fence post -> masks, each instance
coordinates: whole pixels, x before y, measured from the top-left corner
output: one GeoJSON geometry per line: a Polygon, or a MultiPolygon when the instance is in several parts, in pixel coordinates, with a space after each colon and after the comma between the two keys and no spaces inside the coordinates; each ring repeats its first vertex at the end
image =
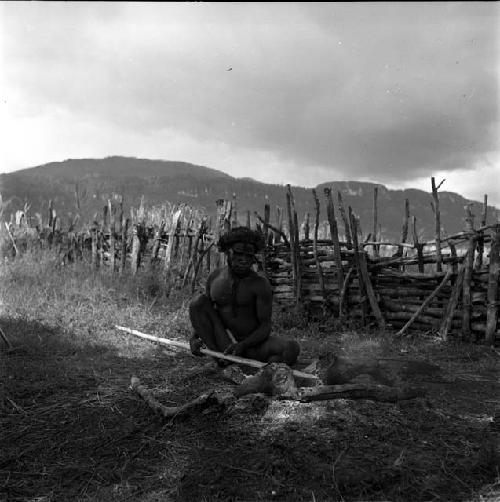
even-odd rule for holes
{"type": "MultiPolygon", "coordinates": [[[[205,258],[205,255],[210,253],[209,249],[206,254],[205,249],[205,243],[208,232],[209,232],[207,224],[207,220],[206,216],[204,217],[205,221],[205,232],[200,238],[198,249],[197,261],[197,265],[200,271],[201,270],[203,269],[203,262],[205,258]]],[[[208,260],[207,263],[209,263],[208,260]]],[[[193,275],[194,277],[194,272],[193,275]]]]}
{"type": "Polygon", "coordinates": [[[192,254],[189,255],[185,273],[182,282],[183,288],[186,284],[192,269],[198,267],[199,262],[202,261],[203,247],[203,239],[207,231],[207,219],[204,215],[199,226],[197,233],[192,254]]]}
{"type": "Polygon", "coordinates": [[[134,224],[132,230],[132,241],[131,264],[131,270],[133,275],[136,274],[140,264],[140,240],[138,234],[139,233],[138,228],[139,224],[134,224]]]}
{"type": "MultiPolygon", "coordinates": [[[[366,258],[366,252],[362,249],[360,250],[358,242],[356,244],[356,255],[358,256],[359,272],[363,282],[365,291],[369,304],[374,315],[381,330],[385,330],[385,321],[377,301],[369,273],[366,258]]],[[[350,208],[349,207],[349,212],[355,221],[356,220],[350,208]]],[[[354,227],[356,227],[358,223],[354,221],[354,227]]],[[[356,228],[353,228],[353,235],[355,234],[356,228]]]]}
{"type": "Polygon", "coordinates": [[[185,231],[185,240],[187,237],[187,252],[186,263],[189,263],[193,250],[193,235],[194,229],[192,228],[194,223],[194,220],[192,215],[192,211],[191,211],[188,219],[185,231]]]}
{"type": "Polygon", "coordinates": [[[233,228],[238,226],[237,210],[237,206],[236,193],[233,193],[232,210],[232,218],[231,227],[233,227],[233,228]]]}
{"type": "Polygon", "coordinates": [[[55,228],[57,216],[56,217],[56,212],[53,206],[53,201],[49,199],[49,219],[48,226],[50,231],[47,240],[50,249],[52,247],[55,242],[55,228]]]}
{"type": "Polygon", "coordinates": [[[145,212],[144,199],[144,195],[141,195],[140,204],[136,214],[137,217],[137,221],[142,227],[145,223],[145,212]]]}
{"type": "Polygon", "coordinates": [[[98,262],[97,241],[97,229],[98,228],[94,227],[91,230],[91,264],[93,269],[97,269],[99,265],[98,262]]]}
{"type": "Polygon", "coordinates": [[[126,265],[126,256],[127,248],[128,230],[130,223],[130,219],[126,218],[124,222],[122,220],[121,244],[120,275],[123,275],[126,265]]]}
{"type": "Polygon", "coordinates": [[[294,296],[296,307],[300,302],[301,297],[300,256],[300,244],[298,240],[298,228],[297,230],[298,223],[294,205],[293,196],[291,190],[290,184],[287,184],[287,190],[286,194],[288,222],[290,238],[290,253],[292,265],[294,290],[294,296]]]}
{"type": "Polygon", "coordinates": [[[324,308],[329,308],[329,303],[325,285],[323,271],[320,261],[319,261],[317,245],[319,224],[320,210],[320,205],[318,197],[315,189],[312,189],[312,192],[315,204],[315,220],[313,244],[313,250],[315,261],[317,274],[322,296],[323,300],[324,308]]]}
{"type": "MultiPolygon", "coordinates": [[[[206,269],[209,274],[211,270],[211,263],[212,247],[214,247],[207,243],[209,247],[206,253],[206,269]]],[[[212,238],[213,239],[214,239],[214,235],[212,231],[212,216],[209,216],[208,221],[207,230],[207,234],[211,234],[212,238]]],[[[215,240],[214,245],[217,245],[217,242],[215,240]]]]}
{"type": "Polygon", "coordinates": [[[442,270],[441,238],[440,212],[439,203],[438,190],[444,180],[436,187],[435,180],[434,176],[431,179],[432,193],[434,204],[431,203],[431,206],[434,212],[435,218],[435,229],[436,251],[436,268],[437,272],[441,272],[442,270]]]}
{"type": "Polygon", "coordinates": [[[208,246],[206,250],[202,253],[201,253],[199,258],[194,269],[193,277],[191,283],[191,289],[192,293],[194,293],[196,285],[196,280],[203,261],[204,255],[206,252],[207,256],[210,252],[210,251],[214,244],[214,242],[213,242],[208,245],[208,246]]]}
{"type": "Polygon", "coordinates": [[[167,288],[169,287],[169,283],[171,271],[172,259],[172,252],[174,244],[174,236],[177,231],[178,225],[179,220],[182,212],[182,208],[178,208],[172,215],[172,219],[170,232],[168,237],[168,241],[165,256],[165,283],[167,284],[167,288]]]}
{"type": "Polygon", "coordinates": [[[424,245],[421,243],[419,243],[417,230],[416,225],[416,218],[417,217],[413,216],[413,239],[414,247],[417,250],[418,268],[419,273],[424,273],[425,267],[424,268],[423,249],[424,245]]]}
{"type": "Polygon", "coordinates": [[[310,233],[310,216],[309,212],[306,212],[303,224],[302,223],[302,227],[304,232],[304,240],[308,241],[310,238],[309,231],[310,233]]]}
{"type": "MultiPolygon", "coordinates": [[[[409,199],[405,199],[405,206],[403,222],[402,230],[401,235],[401,243],[406,243],[407,241],[408,231],[410,212],[409,199]]],[[[399,245],[396,255],[397,256],[402,258],[404,254],[404,247],[399,245]]],[[[404,265],[401,265],[401,269],[403,272],[405,268],[404,265]]]]}
{"type": "Polygon", "coordinates": [[[448,244],[450,248],[450,252],[452,260],[452,269],[454,274],[458,274],[458,257],[455,244],[450,240],[449,242],[448,240],[448,244]]]}
{"type": "MultiPolygon", "coordinates": [[[[280,206],[276,206],[276,227],[279,231],[283,231],[283,214],[282,209],[280,206]]],[[[278,245],[281,241],[282,236],[279,232],[275,232],[274,239],[274,243],[278,245]]]]}
{"type": "Polygon", "coordinates": [[[295,233],[293,230],[293,219],[291,205],[291,196],[289,190],[289,185],[287,185],[286,200],[286,204],[288,224],[289,235],[290,249],[290,255],[292,275],[293,290],[294,298],[295,302],[297,298],[297,269],[296,265],[295,242],[295,233]]]}
{"type": "Polygon", "coordinates": [[[16,244],[15,240],[10,231],[10,227],[11,229],[12,225],[10,225],[6,222],[4,222],[5,228],[13,246],[14,252],[15,252],[15,256],[19,256],[19,250],[16,244]]]}
{"type": "Polygon", "coordinates": [[[102,226],[103,232],[107,230],[108,230],[109,222],[109,209],[110,209],[106,203],[103,207],[103,222],[102,226]]]}
{"type": "Polygon", "coordinates": [[[471,233],[468,241],[467,254],[465,260],[465,268],[463,286],[463,304],[462,327],[462,335],[464,340],[472,341],[471,322],[472,307],[471,296],[471,282],[474,263],[475,240],[474,229],[474,216],[471,210],[472,203],[470,203],[465,206],[466,214],[465,220],[466,224],[466,231],[471,233]]]}
{"type": "MultiPolygon", "coordinates": [[[[224,219],[225,203],[224,199],[217,199],[216,201],[217,213],[215,225],[215,231],[214,235],[215,239],[216,246],[222,233],[222,228],[224,223],[224,219]]],[[[222,257],[220,252],[216,252],[215,267],[217,268],[222,265],[222,257]]]]}
{"type": "Polygon", "coordinates": [[[262,252],[262,268],[265,275],[267,276],[266,250],[269,244],[268,241],[269,231],[269,227],[268,227],[270,219],[270,205],[266,203],[264,210],[264,223],[262,231],[263,231],[264,244],[264,248],[262,252]]]}
{"type": "Polygon", "coordinates": [[[116,206],[113,205],[110,199],[108,201],[110,218],[109,233],[110,236],[109,241],[110,263],[110,268],[112,275],[115,270],[115,224],[116,206]]]}
{"type": "Polygon", "coordinates": [[[52,228],[53,222],[53,216],[54,218],[53,211],[53,201],[51,200],[49,200],[48,215],[48,227],[51,228],[52,228]]]}
{"type": "Polygon", "coordinates": [[[80,261],[83,261],[84,257],[84,237],[82,233],[78,233],[76,237],[76,244],[77,256],[80,261]]]}
{"type": "MultiPolygon", "coordinates": [[[[378,224],[378,188],[379,187],[375,186],[373,196],[373,241],[378,242],[377,236],[378,224]]],[[[379,248],[377,244],[373,244],[373,250],[374,258],[379,258],[379,248]]]]}
{"type": "Polygon", "coordinates": [[[224,214],[224,218],[223,223],[224,233],[228,233],[231,229],[232,223],[232,202],[226,199],[225,203],[224,214]]]}
{"type": "Polygon", "coordinates": [[[490,252],[490,258],[487,295],[487,321],[485,335],[485,344],[494,345],[497,326],[499,304],[498,299],[498,284],[500,272],[500,224],[496,224],[494,228],[494,232],[492,236],[490,252]]]}
{"type": "Polygon", "coordinates": [[[97,232],[97,253],[98,257],[99,267],[102,267],[104,264],[104,232],[102,227],[100,227],[97,232]]]}
{"type": "Polygon", "coordinates": [[[52,228],[52,234],[51,247],[52,247],[57,244],[57,237],[56,232],[58,224],[59,217],[55,215],[55,211],[53,211],[52,228]]]}
{"type": "Polygon", "coordinates": [[[300,244],[300,240],[298,218],[295,206],[293,194],[290,187],[289,189],[290,191],[291,202],[293,213],[293,229],[295,233],[295,247],[297,274],[297,296],[296,301],[297,307],[302,299],[302,268],[301,263],[300,244]]]}
{"type": "Polygon", "coordinates": [[[327,201],[327,216],[330,228],[330,233],[334,248],[334,252],[337,271],[337,280],[340,299],[340,296],[344,281],[344,275],[342,261],[340,243],[338,233],[338,227],[335,215],[334,206],[331,193],[331,189],[326,187],[324,191],[327,201]]]}
{"type": "Polygon", "coordinates": [[[349,250],[353,248],[352,241],[351,237],[350,224],[345,211],[342,198],[340,191],[337,192],[338,200],[338,205],[340,214],[344,224],[345,236],[347,248],[349,250]]]}
{"type": "Polygon", "coordinates": [[[151,254],[151,260],[150,262],[152,266],[157,261],[160,247],[161,243],[161,237],[163,233],[165,226],[165,222],[166,221],[162,220],[159,226],[155,231],[154,238],[154,242],[151,254]]]}
{"type": "Polygon", "coordinates": [[[122,232],[122,227],[124,223],[123,218],[123,195],[117,195],[116,197],[118,201],[119,205],[118,222],[117,228],[115,230],[117,234],[117,235],[121,236],[122,232]]]}
{"type": "MultiPolygon", "coordinates": [[[[209,254],[214,242],[210,243],[205,251],[204,239],[207,233],[207,219],[205,215],[201,221],[200,226],[197,233],[197,238],[195,242],[195,246],[190,264],[192,265],[193,274],[191,282],[191,287],[193,294],[196,286],[196,281],[198,274],[202,267],[203,261],[205,254],[209,254]]],[[[189,269],[186,273],[184,280],[188,277],[189,269]]]]}
{"type": "MultiPolygon", "coordinates": [[[[480,270],[483,264],[484,244],[484,230],[478,235],[477,248],[477,254],[475,264],[475,269],[480,270]]],[[[487,221],[487,205],[488,197],[485,193],[484,198],[482,217],[480,226],[485,228],[487,221]]]]}
{"type": "Polygon", "coordinates": [[[366,288],[361,271],[360,254],[359,250],[358,235],[356,219],[355,215],[353,213],[350,205],[348,208],[349,213],[350,229],[352,234],[354,250],[354,260],[357,272],[358,284],[361,300],[361,306],[362,320],[364,326],[366,324],[367,310],[367,293],[366,288]]]}

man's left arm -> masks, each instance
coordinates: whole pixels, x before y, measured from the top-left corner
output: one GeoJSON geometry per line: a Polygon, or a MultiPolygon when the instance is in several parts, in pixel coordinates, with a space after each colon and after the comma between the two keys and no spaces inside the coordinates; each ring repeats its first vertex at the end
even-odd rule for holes
{"type": "Polygon", "coordinates": [[[264,341],[270,336],[271,330],[272,308],[272,291],[271,286],[267,278],[261,277],[259,281],[255,284],[256,304],[256,314],[258,322],[257,328],[246,338],[242,341],[230,347],[228,353],[233,353],[236,355],[241,355],[247,348],[258,345],[264,341]]]}

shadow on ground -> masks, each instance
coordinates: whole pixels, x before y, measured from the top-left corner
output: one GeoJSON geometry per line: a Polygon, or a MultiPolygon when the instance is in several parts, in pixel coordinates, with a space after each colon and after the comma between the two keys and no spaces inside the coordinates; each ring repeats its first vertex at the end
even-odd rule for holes
{"type": "Polygon", "coordinates": [[[184,419],[164,420],[156,415],[129,389],[130,377],[135,374],[165,405],[181,404],[211,388],[225,386],[219,374],[189,355],[169,353],[151,344],[139,357],[124,357],[114,344],[83,346],[70,338],[70,334],[37,323],[2,319],[2,326],[16,348],[12,353],[1,352],[4,387],[1,404],[0,496],[7,500],[121,500],[223,501],[284,500],[472,500],[481,488],[499,479],[489,422],[477,419],[479,413],[491,413],[492,405],[485,404],[475,415],[459,415],[455,409],[445,410],[442,387],[431,389],[430,407],[420,400],[397,405],[364,401],[340,401],[304,404],[276,400],[250,413],[243,408],[224,411],[213,409],[184,419]]]}

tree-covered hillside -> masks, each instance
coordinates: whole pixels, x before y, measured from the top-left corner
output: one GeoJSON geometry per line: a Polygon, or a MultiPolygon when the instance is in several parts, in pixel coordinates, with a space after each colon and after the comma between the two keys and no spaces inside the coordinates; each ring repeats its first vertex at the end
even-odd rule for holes
{"type": "MultiPolygon", "coordinates": [[[[215,200],[220,199],[232,199],[235,193],[239,218],[243,224],[247,210],[262,214],[266,203],[271,204],[271,221],[275,218],[276,206],[286,207],[285,187],[277,184],[265,184],[249,178],[236,178],[211,168],[180,162],[119,157],[110,157],[103,159],[75,159],[51,163],[11,173],[0,175],[0,191],[4,201],[12,199],[4,215],[23,207],[25,202],[31,203],[31,211],[45,214],[50,199],[63,222],[68,213],[80,213],[81,221],[87,221],[104,206],[113,193],[123,194],[126,206],[138,205],[143,195],[147,205],[152,206],[168,201],[172,203],[186,203],[198,208],[203,208],[208,214],[215,214],[215,200]]],[[[432,193],[414,189],[400,190],[390,190],[383,186],[365,182],[347,181],[333,181],[316,186],[322,208],[321,221],[326,219],[324,187],[332,188],[335,203],[337,199],[337,191],[341,192],[345,207],[351,206],[360,219],[362,228],[365,234],[373,230],[373,188],[378,185],[378,218],[384,239],[396,239],[400,237],[404,213],[405,199],[409,198],[411,215],[417,216],[417,224],[421,238],[432,239],[434,232],[434,217],[431,207],[432,193]]],[[[459,194],[443,191],[440,195],[442,228],[446,233],[453,233],[462,230],[465,199],[459,194]]],[[[292,187],[297,211],[301,221],[308,211],[313,218],[314,201],[310,188],[292,187]]],[[[482,204],[478,201],[473,208],[478,222],[482,204]]],[[[489,208],[490,218],[494,218],[495,208],[489,208]]]]}

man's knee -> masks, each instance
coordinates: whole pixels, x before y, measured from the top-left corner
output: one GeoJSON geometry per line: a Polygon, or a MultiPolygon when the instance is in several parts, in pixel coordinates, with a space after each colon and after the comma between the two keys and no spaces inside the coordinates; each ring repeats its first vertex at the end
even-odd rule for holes
{"type": "Polygon", "coordinates": [[[189,312],[190,316],[195,315],[202,311],[206,310],[207,308],[211,307],[211,303],[208,297],[204,294],[198,294],[192,298],[189,304],[189,312]]]}

